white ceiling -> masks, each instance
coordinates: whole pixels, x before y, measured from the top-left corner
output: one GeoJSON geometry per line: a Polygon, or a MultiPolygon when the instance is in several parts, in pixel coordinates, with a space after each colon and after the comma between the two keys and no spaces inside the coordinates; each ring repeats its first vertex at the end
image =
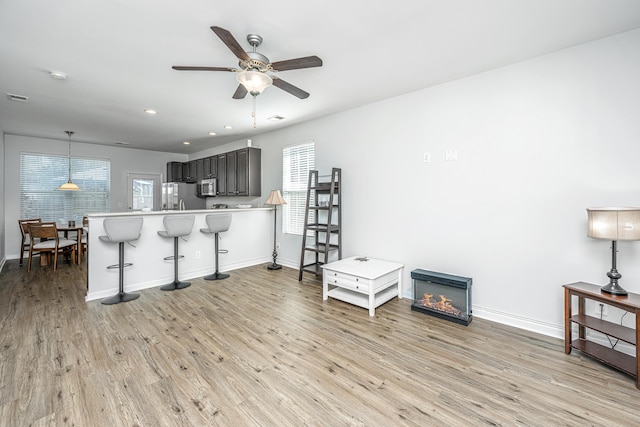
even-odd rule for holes
{"type": "Polygon", "coordinates": [[[190,153],[390,97],[457,79],[571,46],[640,27],[640,0],[403,0],[371,2],[327,0],[311,2],[296,0],[246,1],[212,0],[98,0],[0,0],[0,129],[6,133],[66,140],[65,130],[75,130],[74,140],[102,144],[128,143],[131,147],[181,153],[190,153]],[[231,98],[237,86],[234,73],[174,71],[172,65],[237,67],[237,59],[210,29],[213,24],[228,29],[248,52],[247,33],[258,33],[265,39],[258,51],[275,61],[317,54],[325,62],[321,68],[285,71],[278,76],[312,95],[303,101],[273,86],[257,97],[257,128],[253,129],[251,96],[239,101],[231,98]],[[9,101],[6,92],[30,97],[27,104],[9,101]],[[53,80],[48,72],[56,70],[68,74],[67,81],[53,80]],[[285,116],[285,120],[275,123],[265,120],[272,115],[285,116]],[[149,107],[159,112],[152,118],[142,111],[149,107]]]}

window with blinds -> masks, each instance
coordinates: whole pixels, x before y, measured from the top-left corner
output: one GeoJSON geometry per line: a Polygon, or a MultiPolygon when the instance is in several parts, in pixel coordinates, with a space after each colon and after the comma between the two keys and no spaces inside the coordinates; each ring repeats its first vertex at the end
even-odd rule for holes
{"type": "Polygon", "coordinates": [[[283,233],[302,235],[304,230],[306,197],[309,173],[315,166],[315,147],[314,142],[305,142],[305,143],[289,146],[283,148],[283,196],[287,203],[283,208],[283,233]]]}
{"type": "Polygon", "coordinates": [[[33,218],[40,218],[44,221],[53,221],[64,222],[70,220],[81,221],[83,216],[88,213],[109,212],[110,208],[110,164],[108,160],[77,158],[71,158],[72,181],[80,187],[81,191],[61,191],[56,189],[62,184],[68,181],[69,158],[60,156],[29,153],[20,153],[20,217],[24,219],[33,218]]]}

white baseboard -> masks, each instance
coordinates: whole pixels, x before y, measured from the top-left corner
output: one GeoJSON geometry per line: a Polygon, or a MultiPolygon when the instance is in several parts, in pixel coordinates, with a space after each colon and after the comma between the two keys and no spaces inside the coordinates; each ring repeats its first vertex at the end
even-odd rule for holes
{"type": "Polygon", "coordinates": [[[512,314],[474,305],[472,309],[473,311],[473,316],[484,319],[493,321],[526,330],[561,339],[564,339],[564,325],[554,324],[512,314]]]}

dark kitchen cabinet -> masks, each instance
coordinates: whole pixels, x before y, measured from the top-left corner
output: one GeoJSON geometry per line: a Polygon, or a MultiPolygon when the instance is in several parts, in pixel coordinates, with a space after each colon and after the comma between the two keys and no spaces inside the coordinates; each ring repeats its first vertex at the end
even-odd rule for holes
{"type": "Polygon", "coordinates": [[[236,160],[237,156],[235,151],[226,154],[226,185],[227,195],[237,195],[236,182],[236,160]]]}
{"type": "Polygon", "coordinates": [[[217,195],[227,195],[226,177],[227,159],[227,154],[220,154],[216,156],[217,164],[217,195]]]}
{"type": "Polygon", "coordinates": [[[203,167],[203,177],[198,179],[205,179],[216,178],[217,166],[217,160],[216,156],[204,157],[206,158],[201,159],[203,167]]]}
{"type": "Polygon", "coordinates": [[[202,179],[206,178],[204,162],[204,159],[197,159],[196,161],[195,159],[196,167],[196,181],[201,181],[202,179]]]}
{"type": "Polygon", "coordinates": [[[256,148],[244,148],[227,154],[227,169],[226,174],[227,178],[226,189],[228,195],[249,196],[261,196],[261,150],[256,148]]]}
{"type": "Polygon", "coordinates": [[[212,156],[208,158],[210,161],[210,168],[209,170],[210,178],[217,178],[217,171],[218,165],[217,156],[212,156]]]}
{"type": "Polygon", "coordinates": [[[167,162],[167,182],[195,182],[204,179],[217,178],[217,195],[226,196],[261,196],[261,149],[249,147],[238,150],[182,163],[178,162],[167,162]]]}
{"type": "Polygon", "coordinates": [[[192,183],[196,182],[196,172],[197,167],[196,164],[196,160],[183,163],[182,174],[182,182],[188,182],[192,183]]]}
{"type": "Polygon", "coordinates": [[[182,182],[182,178],[183,162],[167,162],[166,182],[182,182]]]}

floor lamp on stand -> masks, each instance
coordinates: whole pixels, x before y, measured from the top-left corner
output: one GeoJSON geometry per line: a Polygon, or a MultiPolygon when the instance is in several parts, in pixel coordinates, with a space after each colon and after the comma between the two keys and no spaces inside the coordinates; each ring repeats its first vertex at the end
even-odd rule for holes
{"type": "Polygon", "coordinates": [[[278,205],[283,205],[288,204],[283,198],[279,190],[272,190],[268,198],[265,202],[266,205],[274,205],[274,228],[273,251],[272,255],[273,257],[273,262],[267,265],[268,270],[277,270],[283,267],[276,262],[277,256],[277,238],[276,234],[277,226],[277,211],[278,205]]]}

